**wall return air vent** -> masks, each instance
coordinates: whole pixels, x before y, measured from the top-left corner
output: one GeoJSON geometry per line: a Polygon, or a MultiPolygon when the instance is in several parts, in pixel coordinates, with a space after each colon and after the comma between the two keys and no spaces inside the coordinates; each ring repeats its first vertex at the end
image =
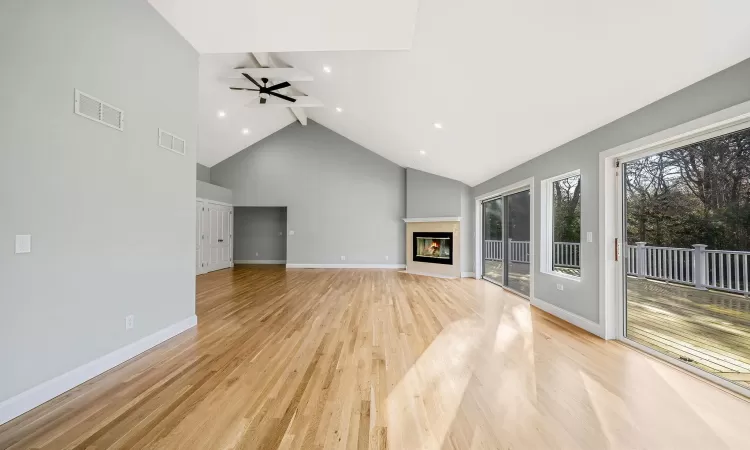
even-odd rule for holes
{"type": "Polygon", "coordinates": [[[173,134],[162,129],[159,129],[158,144],[161,147],[182,155],[185,155],[185,140],[178,137],[173,134]]]}
{"type": "Polygon", "coordinates": [[[124,112],[120,109],[115,107],[76,89],[75,92],[75,113],[92,120],[116,129],[120,131],[124,130],[124,112]]]}

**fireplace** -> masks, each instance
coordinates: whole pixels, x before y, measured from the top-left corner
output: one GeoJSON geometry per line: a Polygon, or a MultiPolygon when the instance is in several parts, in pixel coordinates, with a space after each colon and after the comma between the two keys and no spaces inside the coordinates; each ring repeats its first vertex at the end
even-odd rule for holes
{"type": "Polygon", "coordinates": [[[453,232],[413,232],[413,244],[412,248],[413,254],[413,261],[429,263],[453,265],[453,232]]]}

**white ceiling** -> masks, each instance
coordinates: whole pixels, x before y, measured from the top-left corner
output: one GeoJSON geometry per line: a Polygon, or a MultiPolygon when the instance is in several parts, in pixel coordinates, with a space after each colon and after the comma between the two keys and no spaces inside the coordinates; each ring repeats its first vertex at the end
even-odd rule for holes
{"type": "Polygon", "coordinates": [[[152,5],[171,24],[201,53],[221,53],[338,50],[382,50],[409,49],[411,45],[418,5],[418,0],[209,0],[148,0],[152,5]]]}
{"type": "MultiPolygon", "coordinates": [[[[429,0],[420,3],[412,49],[408,51],[336,52],[296,52],[279,54],[280,59],[314,74],[314,82],[294,83],[297,88],[322,100],[326,108],[307,110],[312,119],[400,165],[435,173],[474,185],[736,63],[750,56],[750,29],[745,18],[750,14],[750,2],[743,0],[631,0],[627,2],[592,0],[479,0],[469,3],[444,0],[429,0]],[[330,65],[332,73],[323,73],[322,65],[330,65]],[[443,130],[434,129],[433,122],[443,123],[443,130]],[[337,114],[336,105],[345,111],[337,114]]],[[[232,68],[234,55],[203,55],[201,73],[201,111],[199,162],[211,166],[295,120],[288,111],[243,108],[237,94],[209,77],[217,75],[211,68],[232,68]],[[242,137],[237,128],[246,123],[254,134],[242,137]],[[231,117],[218,121],[215,110],[224,108],[231,117]]]]}

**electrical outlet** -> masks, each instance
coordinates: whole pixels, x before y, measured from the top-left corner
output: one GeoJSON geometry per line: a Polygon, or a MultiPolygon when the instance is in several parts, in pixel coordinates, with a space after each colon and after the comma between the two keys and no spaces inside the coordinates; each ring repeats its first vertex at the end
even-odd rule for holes
{"type": "Polygon", "coordinates": [[[557,286],[557,290],[563,291],[564,289],[564,285],[558,283],[557,286]]]}
{"type": "Polygon", "coordinates": [[[290,236],[293,236],[295,234],[294,230],[290,230],[289,233],[290,236]]]}
{"type": "Polygon", "coordinates": [[[134,328],[134,315],[129,315],[125,317],[125,329],[128,330],[134,328]]]}
{"type": "Polygon", "coordinates": [[[255,255],[256,257],[259,256],[259,252],[256,252],[255,255]]]}
{"type": "Polygon", "coordinates": [[[280,231],[278,234],[280,236],[284,235],[282,234],[284,233],[280,231]]]}
{"type": "Polygon", "coordinates": [[[341,258],[342,261],[345,261],[346,259],[346,257],[342,255],[341,258]]]}
{"type": "Polygon", "coordinates": [[[385,258],[386,261],[389,260],[389,256],[386,255],[385,258]]]}

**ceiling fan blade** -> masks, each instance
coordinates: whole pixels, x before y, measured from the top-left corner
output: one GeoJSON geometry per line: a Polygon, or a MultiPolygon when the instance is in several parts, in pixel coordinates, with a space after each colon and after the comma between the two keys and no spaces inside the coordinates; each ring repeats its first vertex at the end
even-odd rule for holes
{"type": "Polygon", "coordinates": [[[261,97],[260,100],[260,104],[265,104],[267,100],[266,99],[265,97],[261,97]]]}
{"type": "Polygon", "coordinates": [[[293,98],[288,96],[274,92],[269,92],[269,94],[277,97],[281,98],[290,102],[296,102],[296,99],[293,98]]]}
{"type": "Polygon", "coordinates": [[[289,87],[292,85],[288,82],[282,82],[282,83],[272,86],[267,89],[267,91],[273,91],[281,89],[288,87],[289,87]]]}
{"type": "Polygon", "coordinates": [[[262,86],[254,79],[249,75],[247,73],[243,73],[241,74],[259,88],[262,88],[262,86]]]}
{"type": "Polygon", "coordinates": [[[255,91],[259,91],[259,89],[244,88],[238,87],[230,87],[231,90],[238,90],[255,91]]]}

